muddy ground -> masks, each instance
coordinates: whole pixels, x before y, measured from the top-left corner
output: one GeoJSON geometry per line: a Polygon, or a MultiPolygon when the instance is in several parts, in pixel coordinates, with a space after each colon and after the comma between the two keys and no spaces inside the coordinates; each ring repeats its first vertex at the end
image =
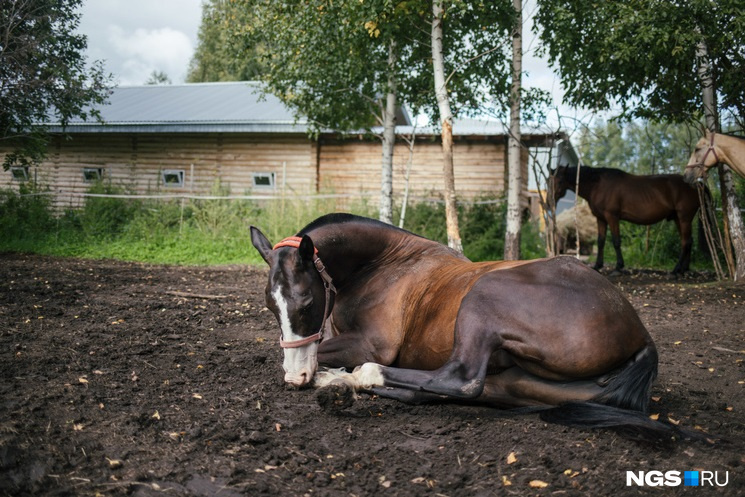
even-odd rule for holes
{"type": "Polygon", "coordinates": [[[745,363],[745,287],[715,282],[711,275],[695,274],[676,281],[661,273],[635,272],[613,279],[633,303],[658,344],[661,371],[653,392],[652,413],[683,427],[731,438],[735,443],[679,442],[664,450],[625,439],[611,431],[588,431],[547,424],[533,415],[513,417],[494,409],[453,405],[411,406],[365,395],[339,415],[321,411],[312,390],[292,390],[283,385],[277,325],[263,303],[265,268],[239,267],[195,268],[1,254],[0,263],[0,495],[195,495],[358,496],[381,495],[574,495],[745,494],[745,363]],[[626,487],[626,471],[714,471],[722,487],[685,488],[626,487]]]}

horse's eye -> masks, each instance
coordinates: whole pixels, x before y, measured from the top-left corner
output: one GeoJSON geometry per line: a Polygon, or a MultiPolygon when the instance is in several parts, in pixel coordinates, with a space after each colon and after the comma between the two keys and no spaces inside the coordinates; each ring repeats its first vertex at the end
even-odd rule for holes
{"type": "Polygon", "coordinates": [[[311,310],[312,299],[303,305],[302,302],[297,312],[302,315],[307,315],[311,310]]]}

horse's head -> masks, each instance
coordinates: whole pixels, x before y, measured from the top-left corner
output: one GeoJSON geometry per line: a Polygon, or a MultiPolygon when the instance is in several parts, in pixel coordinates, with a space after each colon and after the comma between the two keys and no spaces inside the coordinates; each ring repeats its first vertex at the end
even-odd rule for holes
{"type": "Polygon", "coordinates": [[[699,180],[704,178],[708,169],[719,162],[716,146],[714,142],[715,134],[707,131],[705,135],[697,143],[693,152],[690,157],[685,169],[684,178],[685,181],[692,184],[699,180]]]}
{"type": "Polygon", "coordinates": [[[266,288],[266,306],[273,312],[279,324],[281,332],[280,342],[284,352],[283,366],[285,373],[285,381],[295,386],[303,386],[309,383],[313,377],[317,368],[317,351],[324,327],[325,320],[333,304],[333,286],[320,261],[315,254],[316,250],[312,241],[307,235],[287,239],[273,247],[263,233],[255,227],[251,227],[251,235],[252,243],[270,267],[268,282],[266,288]]]}
{"type": "Polygon", "coordinates": [[[550,170],[549,179],[549,191],[553,193],[554,204],[565,195],[567,190],[574,187],[573,179],[569,173],[568,175],[568,166],[559,166],[555,169],[550,170]]]}

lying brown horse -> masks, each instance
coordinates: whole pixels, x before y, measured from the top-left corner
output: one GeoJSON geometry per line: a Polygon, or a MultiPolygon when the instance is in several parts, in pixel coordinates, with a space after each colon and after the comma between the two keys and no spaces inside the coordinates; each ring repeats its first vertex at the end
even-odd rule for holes
{"type": "MultiPolygon", "coordinates": [[[[681,240],[681,248],[678,262],[673,270],[673,274],[679,274],[689,270],[692,246],[692,223],[700,204],[697,190],[685,182],[681,175],[673,174],[643,176],[633,175],[617,169],[605,168],[582,167],[580,171],[578,195],[587,200],[591,210],[597,221],[597,237],[598,254],[594,269],[602,269],[604,261],[604,250],[607,228],[610,227],[613,246],[617,257],[615,270],[620,271],[625,266],[621,250],[621,242],[619,222],[623,220],[642,225],[651,225],[666,219],[675,221],[681,240]]],[[[555,201],[563,197],[567,190],[575,191],[577,168],[562,166],[551,172],[553,179],[552,185],[555,201]]]]}
{"type": "Polygon", "coordinates": [[[445,246],[375,220],[344,214],[333,214],[319,218],[294,236],[273,246],[258,229],[251,227],[252,243],[270,267],[266,295],[267,306],[278,319],[284,356],[285,382],[298,386],[309,385],[316,375],[315,387],[346,382],[357,389],[408,402],[463,400],[505,407],[537,406],[545,419],[574,425],[635,427],[646,433],[669,435],[670,428],[646,418],[650,387],[656,375],[658,355],[653,341],[631,305],[611,282],[575,259],[566,257],[528,261],[473,263],[445,246]],[[315,373],[319,364],[334,368],[357,368],[354,372],[332,371],[315,373]]]}

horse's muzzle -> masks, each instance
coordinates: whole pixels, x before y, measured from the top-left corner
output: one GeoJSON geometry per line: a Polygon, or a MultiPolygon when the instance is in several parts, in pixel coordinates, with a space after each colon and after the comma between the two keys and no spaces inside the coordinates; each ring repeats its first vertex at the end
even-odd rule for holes
{"type": "Polygon", "coordinates": [[[299,371],[293,372],[286,372],[284,378],[285,382],[291,385],[298,387],[302,387],[308,385],[311,381],[313,377],[314,372],[307,369],[308,368],[304,368],[299,371]]]}

